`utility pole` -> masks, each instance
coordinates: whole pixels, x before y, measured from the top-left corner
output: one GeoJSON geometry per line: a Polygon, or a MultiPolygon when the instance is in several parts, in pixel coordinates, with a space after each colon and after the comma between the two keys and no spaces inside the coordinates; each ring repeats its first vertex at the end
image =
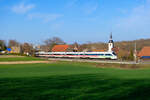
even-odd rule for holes
{"type": "Polygon", "coordinates": [[[134,52],[134,60],[136,64],[137,62],[137,52],[136,47],[137,49],[136,45],[136,41],[135,40],[134,49],[135,49],[134,52]]]}

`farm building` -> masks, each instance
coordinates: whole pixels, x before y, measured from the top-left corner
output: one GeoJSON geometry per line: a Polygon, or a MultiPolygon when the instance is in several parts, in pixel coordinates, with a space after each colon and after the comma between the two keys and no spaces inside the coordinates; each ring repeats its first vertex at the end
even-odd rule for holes
{"type": "Polygon", "coordinates": [[[10,54],[11,53],[20,53],[21,51],[21,50],[20,46],[14,46],[12,47],[11,48],[10,54]]]}
{"type": "Polygon", "coordinates": [[[69,45],[56,45],[52,48],[52,52],[67,52],[69,48],[69,45]]]}
{"type": "Polygon", "coordinates": [[[145,47],[138,53],[138,57],[142,59],[150,59],[150,45],[149,47],[145,47]]]}
{"type": "Polygon", "coordinates": [[[51,51],[54,52],[75,52],[79,49],[78,48],[70,45],[55,45],[52,49],[51,51]]]}

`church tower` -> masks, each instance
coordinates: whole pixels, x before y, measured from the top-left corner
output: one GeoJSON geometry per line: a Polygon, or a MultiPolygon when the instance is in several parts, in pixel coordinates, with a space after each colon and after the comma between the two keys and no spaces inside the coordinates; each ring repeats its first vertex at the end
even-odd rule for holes
{"type": "Polygon", "coordinates": [[[108,45],[108,52],[112,52],[112,50],[114,47],[114,43],[112,39],[112,34],[111,32],[110,39],[108,45]]]}

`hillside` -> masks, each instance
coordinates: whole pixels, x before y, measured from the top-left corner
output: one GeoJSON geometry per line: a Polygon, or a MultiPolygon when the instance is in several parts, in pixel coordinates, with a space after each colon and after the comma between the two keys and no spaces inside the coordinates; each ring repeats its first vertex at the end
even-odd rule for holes
{"type": "Polygon", "coordinates": [[[141,40],[127,41],[115,42],[115,46],[121,48],[119,49],[128,50],[134,49],[135,41],[137,45],[137,51],[139,51],[145,46],[150,46],[150,39],[139,39],[141,40]]]}

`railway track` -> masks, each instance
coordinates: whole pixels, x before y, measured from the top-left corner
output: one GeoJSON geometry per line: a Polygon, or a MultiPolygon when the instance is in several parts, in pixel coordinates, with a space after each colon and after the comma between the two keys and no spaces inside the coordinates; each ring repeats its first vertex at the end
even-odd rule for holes
{"type": "Polygon", "coordinates": [[[110,63],[123,64],[139,64],[141,63],[137,63],[133,61],[126,61],[112,60],[107,60],[93,59],[75,59],[71,58],[73,59],[65,58],[46,58],[49,60],[53,60],[57,61],[55,60],[60,61],[70,61],[83,62],[90,62],[103,63],[110,63]]]}

